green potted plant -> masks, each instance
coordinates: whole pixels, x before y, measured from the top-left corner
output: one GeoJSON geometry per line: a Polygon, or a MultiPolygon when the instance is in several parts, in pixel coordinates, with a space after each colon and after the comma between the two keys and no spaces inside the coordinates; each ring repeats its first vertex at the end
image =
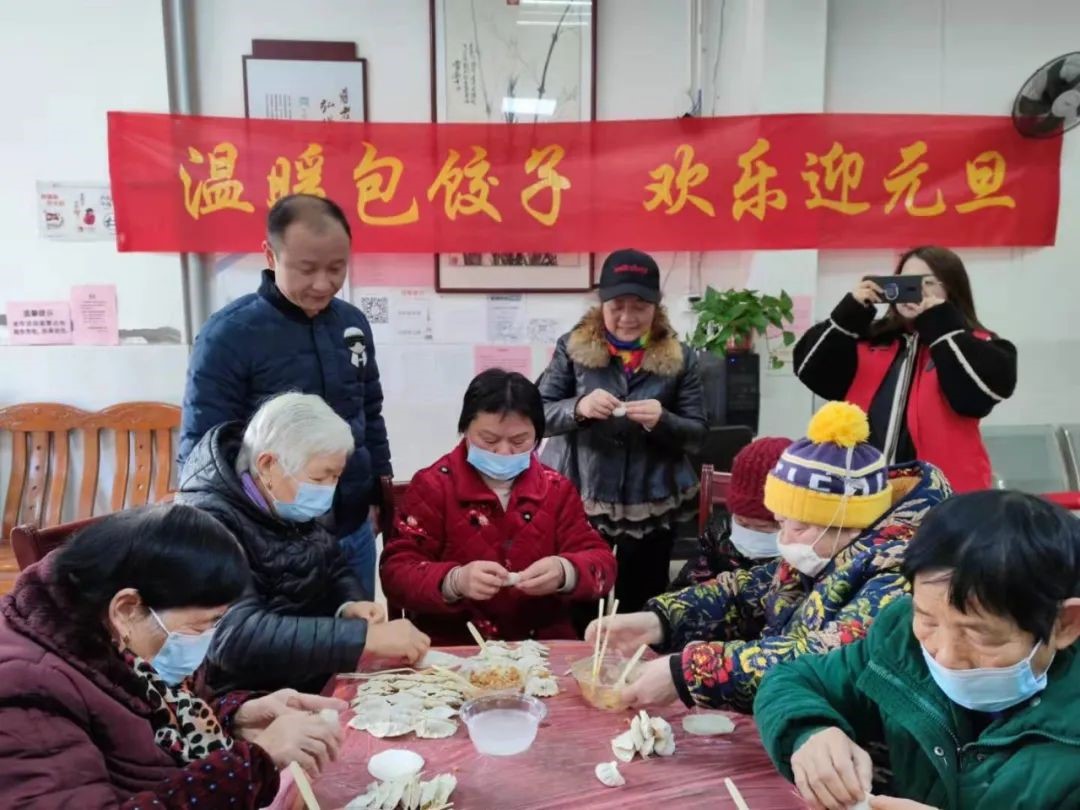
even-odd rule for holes
{"type": "Polygon", "coordinates": [[[793,322],[793,301],[786,291],[781,291],[778,297],[747,289],[733,289],[719,291],[709,286],[702,297],[692,303],[692,309],[698,315],[695,328],[688,338],[689,345],[721,357],[733,353],[752,352],[755,335],[765,337],[767,352],[773,369],[783,368],[784,361],[773,353],[768,331],[771,326],[781,331],[781,339],[785,348],[795,343],[795,334],[785,327],[793,322]]]}

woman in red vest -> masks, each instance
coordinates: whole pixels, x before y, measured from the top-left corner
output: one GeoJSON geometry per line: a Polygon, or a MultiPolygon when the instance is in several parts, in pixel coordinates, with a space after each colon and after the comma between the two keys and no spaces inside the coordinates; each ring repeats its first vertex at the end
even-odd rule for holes
{"type": "Polygon", "coordinates": [[[869,413],[872,443],[885,453],[889,464],[921,459],[941,468],[957,493],[991,487],[991,467],[979,430],[979,422],[999,402],[1011,396],[1016,386],[1016,348],[982,326],[976,314],[969,278],[960,257],[944,247],[922,245],[901,255],[894,274],[922,276],[922,302],[891,305],[883,318],[876,319],[875,305],[884,303],[882,289],[866,278],[836,306],[829,319],[811,328],[795,346],[795,374],[817,395],[833,400],[848,400],[869,413]]]}

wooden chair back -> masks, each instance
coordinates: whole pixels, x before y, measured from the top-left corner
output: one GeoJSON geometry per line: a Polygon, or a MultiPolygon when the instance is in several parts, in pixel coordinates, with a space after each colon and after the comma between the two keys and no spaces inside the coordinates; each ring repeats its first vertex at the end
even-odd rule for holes
{"type": "Polygon", "coordinates": [[[174,463],[173,431],[179,428],[181,412],[179,406],[154,402],[129,402],[110,406],[87,417],[87,430],[89,440],[84,444],[85,466],[79,501],[79,518],[91,517],[98,485],[101,431],[113,431],[115,439],[115,467],[110,499],[110,511],[115,512],[125,509],[170,500],[172,472],[174,463]]]}
{"type": "Polygon", "coordinates": [[[173,431],[180,426],[180,407],[151,402],[131,402],[112,406],[95,413],[56,403],[27,403],[0,409],[0,430],[12,434],[12,461],[0,532],[0,539],[8,537],[16,525],[46,527],[62,525],[65,494],[70,475],[71,437],[77,433],[81,438],[83,461],[75,518],[80,521],[92,517],[98,488],[102,430],[115,433],[115,469],[110,496],[110,511],[169,500],[173,464],[173,431]]]}
{"type": "Polygon", "coordinates": [[[382,535],[384,545],[393,538],[396,519],[396,505],[400,500],[409,486],[409,482],[395,482],[390,476],[381,476],[379,480],[382,498],[378,530],[382,535]]]}
{"type": "Polygon", "coordinates": [[[23,570],[42,559],[49,553],[62,545],[74,534],[102,519],[103,515],[87,519],[41,529],[32,525],[23,525],[15,527],[11,533],[12,546],[19,569],[23,570]]]}
{"type": "Polygon", "coordinates": [[[26,403],[0,409],[0,430],[12,435],[11,466],[0,531],[0,539],[9,537],[14,525],[25,524],[38,526],[59,524],[70,470],[70,434],[82,428],[87,412],[70,406],[52,403],[26,403]]]}
{"type": "Polygon", "coordinates": [[[703,535],[707,527],[713,508],[717,505],[726,505],[728,492],[731,481],[731,473],[715,471],[712,465],[706,464],[702,466],[700,482],[698,532],[699,536],[703,535]]]}

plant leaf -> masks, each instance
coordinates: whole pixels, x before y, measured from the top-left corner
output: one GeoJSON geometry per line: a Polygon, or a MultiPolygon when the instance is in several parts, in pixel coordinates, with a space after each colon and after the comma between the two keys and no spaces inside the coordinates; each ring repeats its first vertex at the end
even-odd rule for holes
{"type": "Polygon", "coordinates": [[[783,342],[786,347],[790,347],[792,345],[796,342],[796,336],[793,332],[784,330],[783,335],[783,342]]]}
{"type": "Polygon", "coordinates": [[[771,368],[775,370],[781,369],[784,365],[784,361],[778,357],[774,355],[770,357],[771,368]]]}

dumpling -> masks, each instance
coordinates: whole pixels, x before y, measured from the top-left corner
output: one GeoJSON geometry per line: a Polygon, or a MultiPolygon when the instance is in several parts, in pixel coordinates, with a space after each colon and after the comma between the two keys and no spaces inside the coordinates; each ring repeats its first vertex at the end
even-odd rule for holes
{"type": "Polygon", "coordinates": [[[369,723],[366,728],[367,732],[373,736],[380,738],[391,738],[405,735],[412,731],[413,727],[407,723],[387,720],[369,723]]]}
{"type": "Polygon", "coordinates": [[[532,676],[527,680],[525,687],[525,694],[541,698],[556,696],[559,692],[558,682],[553,678],[532,676]]]}
{"type": "Polygon", "coordinates": [[[625,780],[618,770],[617,763],[613,761],[611,762],[601,763],[596,766],[594,771],[597,779],[603,784],[608,787],[616,787],[625,785],[625,780]]]}
{"type": "Polygon", "coordinates": [[[662,718],[650,718],[650,724],[653,730],[655,737],[654,752],[659,756],[664,757],[671,756],[675,750],[675,741],[672,728],[668,722],[662,718]]]}
{"type": "Polygon", "coordinates": [[[458,724],[452,720],[424,717],[414,724],[413,730],[418,738],[429,739],[440,739],[452,736],[458,729],[458,724]]]}
{"type": "Polygon", "coordinates": [[[632,730],[628,730],[614,738],[611,743],[612,750],[617,759],[625,763],[631,762],[637,750],[637,746],[634,735],[632,730]]]}

